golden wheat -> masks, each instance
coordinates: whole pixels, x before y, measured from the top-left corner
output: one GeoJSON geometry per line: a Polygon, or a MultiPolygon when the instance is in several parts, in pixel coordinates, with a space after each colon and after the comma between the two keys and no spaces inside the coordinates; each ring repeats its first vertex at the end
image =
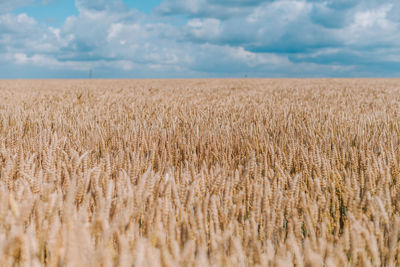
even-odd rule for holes
{"type": "Polygon", "coordinates": [[[400,224],[400,80],[347,79],[261,80],[106,80],[0,81],[0,266],[309,266],[400,266],[399,228],[400,224]]]}

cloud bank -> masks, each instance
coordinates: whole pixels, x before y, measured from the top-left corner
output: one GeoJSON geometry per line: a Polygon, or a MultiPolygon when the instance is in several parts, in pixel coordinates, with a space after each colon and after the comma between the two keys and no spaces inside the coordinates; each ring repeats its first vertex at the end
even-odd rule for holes
{"type": "Polygon", "coordinates": [[[15,12],[18,7],[31,4],[35,1],[23,0],[10,1],[0,0],[0,77],[6,78],[25,77],[87,77],[89,70],[93,70],[96,77],[242,77],[246,75],[250,77],[379,77],[395,77],[400,75],[400,2],[395,0],[388,1],[368,0],[306,0],[272,0],[268,1],[250,0],[165,0],[149,15],[129,7],[121,0],[76,0],[75,5],[78,13],[67,18],[61,26],[56,28],[39,22],[28,14],[15,12]]]}

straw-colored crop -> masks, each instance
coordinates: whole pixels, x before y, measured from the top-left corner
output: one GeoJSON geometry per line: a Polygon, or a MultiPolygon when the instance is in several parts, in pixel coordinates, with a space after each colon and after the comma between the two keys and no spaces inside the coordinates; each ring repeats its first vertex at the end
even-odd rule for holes
{"type": "Polygon", "coordinates": [[[183,80],[13,81],[0,81],[0,266],[301,266],[395,266],[400,264],[399,228],[400,222],[400,80],[308,80],[183,80]]]}

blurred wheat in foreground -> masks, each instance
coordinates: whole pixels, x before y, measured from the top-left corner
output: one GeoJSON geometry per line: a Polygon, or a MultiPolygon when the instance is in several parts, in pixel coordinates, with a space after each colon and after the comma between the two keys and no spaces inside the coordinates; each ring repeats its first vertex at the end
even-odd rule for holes
{"type": "Polygon", "coordinates": [[[190,80],[0,81],[0,266],[321,266],[395,266],[400,264],[399,228],[400,224],[400,80],[190,80]]]}

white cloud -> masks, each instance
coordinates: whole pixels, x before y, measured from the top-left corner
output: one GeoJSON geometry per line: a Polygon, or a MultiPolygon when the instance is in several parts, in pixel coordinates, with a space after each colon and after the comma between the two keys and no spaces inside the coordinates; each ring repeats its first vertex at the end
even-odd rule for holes
{"type": "Polygon", "coordinates": [[[15,55],[14,53],[15,62],[18,64],[26,64],[28,61],[28,56],[27,58],[26,54],[22,53],[16,53],[15,55]]]}
{"type": "Polygon", "coordinates": [[[400,37],[399,26],[397,22],[391,21],[387,18],[387,14],[393,7],[390,3],[385,5],[381,6],[374,9],[359,11],[354,14],[354,22],[347,27],[341,30],[342,35],[345,43],[361,46],[369,46],[375,44],[383,44],[383,43],[395,45],[400,43],[400,37]]]}
{"type": "Polygon", "coordinates": [[[219,35],[221,31],[221,24],[219,20],[213,18],[201,19],[195,18],[197,19],[193,19],[189,20],[187,24],[191,33],[194,36],[198,38],[210,38],[215,37],[219,35]]]}
{"type": "Polygon", "coordinates": [[[119,23],[115,23],[111,24],[107,38],[107,40],[110,40],[117,36],[121,31],[123,27],[123,24],[119,23]]]}
{"type": "Polygon", "coordinates": [[[28,25],[30,25],[31,26],[36,24],[36,20],[28,16],[26,15],[28,14],[23,13],[18,15],[17,16],[17,22],[21,24],[28,25]]]}
{"type": "Polygon", "coordinates": [[[393,23],[389,22],[386,18],[387,13],[392,9],[392,5],[388,4],[381,7],[377,9],[364,11],[362,12],[357,12],[355,15],[354,19],[354,23],[352,27],[361,29],[362,28],[367,28],[376,25],[384,29],[393,26],[393,23]]]}
{"type": "Polygon", "coordinates": [[[79,14],[68,17],[61,27],[48,27],[26,14],[14,14],[9,11],[30,1],[17,1],[12,5],[0,0],[0,64],[11,64],[28,69],[37,66],[47,70],[81,71],[86,72],[92,68],[99,68],[98,72],[128,75],[133,75],[200,76],[214,75],[239,76],[245,73],[261,76],[288,75],[349,75],[349,70],[369,72],[365,65],[375,66],[370,73],[376,73],[377,68],[394,69],[392,64],[397,63],[400,42],[399,17],[395,11],[399,9],[400,4],[393,0],[382,3],[376,0],[356,1],[278,0],[274,1],[240,0],[164,0],[155,14],[146,15],[125,6],[123,0],[75,0],[79,14]]]}
{"type": "Polygon", "coordinates": [[[312,7],[312,4],[306,2],[300,1],[288,1],[279,1],[265,4],[254,9],[252,13],[247,16],[246,21],[250,23],[263,22],[266,20],[271,21],[283,23],[287,23],[296,19],[300,15],[310,12],[312,7]]]}

